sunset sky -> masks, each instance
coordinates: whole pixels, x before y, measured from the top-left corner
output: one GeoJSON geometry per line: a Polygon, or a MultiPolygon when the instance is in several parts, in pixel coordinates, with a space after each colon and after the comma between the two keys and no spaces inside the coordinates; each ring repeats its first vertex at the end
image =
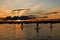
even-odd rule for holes
{"type": "MultiPolygon", "coordinates": [[[[10,10],[17,9],[21,9],[23,8],[28,9],[32,9],[29,11],[34,12],[36,12],[34,13],[39,12],[42,10],[45,10],[55,8],[60,8],[60,0],[0,0],[0,15],[6,16],[5,13],[10,13],[9,12],[10,10]]],[[[10,14],[6,14],[8,15],[10,14]]]]}

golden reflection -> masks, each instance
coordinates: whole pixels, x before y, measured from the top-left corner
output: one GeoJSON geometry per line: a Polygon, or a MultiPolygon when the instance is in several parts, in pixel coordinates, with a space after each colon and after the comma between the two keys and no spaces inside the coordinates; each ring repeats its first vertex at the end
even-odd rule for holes
{"type": "Polygon", "coordinates": [[[24,31],[20,29],[21,25],[19,24],[0,24],[0,38],[4,39],[5,38],[10,38],[14,39],[17,38],[18,39],[25,38],[25,36],[24,31]]]}

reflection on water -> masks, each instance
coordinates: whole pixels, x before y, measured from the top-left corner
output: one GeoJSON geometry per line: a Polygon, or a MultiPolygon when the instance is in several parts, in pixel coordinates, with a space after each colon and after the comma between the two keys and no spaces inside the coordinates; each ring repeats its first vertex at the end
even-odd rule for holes
{"type": "Polygon", "coordinates": [[[41,29],[36,29],[36,24],[24,24],[24,26],[22,27],[24,27],[22,31],[21,28],[21,24],[0,24],[0,40],[60,40],[60,24],[54,24],[52,25],[53,27],[51,31],[50,27],[51,29],[50,24],[39,24],[39,28],[41,29]]]}

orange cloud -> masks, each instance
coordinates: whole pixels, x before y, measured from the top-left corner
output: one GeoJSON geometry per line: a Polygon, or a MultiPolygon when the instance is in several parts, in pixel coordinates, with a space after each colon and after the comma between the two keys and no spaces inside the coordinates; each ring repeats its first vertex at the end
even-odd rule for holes
{"type": "Polygon", "coordinates": [[[27,13],[27,10],[23,10],[18,13],[19,12],[10,12],[13,10],[10,10],[4,6],[0,6],[0,17],[12,16],[18,16],[25,15],[29,15],[25,13],[27,13]]]}
{"type": "Polygon", "coordinates": [[[8,15],[10,11],[4,6],[0,6],[0,17],[5,16],[7,16],[8,15]]]}
{"type": "Polygon", "coordinates": [[[60,12],[60,8],[54,8],[47,10],[46,13],[51,12],[60,12]]]}
{"type": "Polygon", "coordinates": [[[56,19],[60,19],[60,13],[56,14],[48,15],[49,18],[56,19]]]}

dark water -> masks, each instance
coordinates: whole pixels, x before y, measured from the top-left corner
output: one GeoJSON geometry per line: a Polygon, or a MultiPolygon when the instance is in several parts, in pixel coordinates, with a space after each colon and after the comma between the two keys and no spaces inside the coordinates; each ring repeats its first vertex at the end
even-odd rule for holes
{"type": "Polygon", "coordinates": [[[36,29],[36,24],[24,24],[24,26],[22,27],[24,27],[22,31],[21,28],[21,24],[0,24],[0,40],[60,40],[60,24],[55,24],[51,25],[53,26],[52,30],[50,27],[50,24],[40,24],[39,27],[41,29],[36,30],[35,27],[36,29]]]}

